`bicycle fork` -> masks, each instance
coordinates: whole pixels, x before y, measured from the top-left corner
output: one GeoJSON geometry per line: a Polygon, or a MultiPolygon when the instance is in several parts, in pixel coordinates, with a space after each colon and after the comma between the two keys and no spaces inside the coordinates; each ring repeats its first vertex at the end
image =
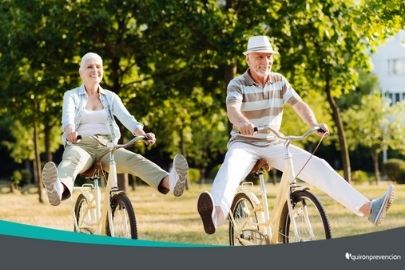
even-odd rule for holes
{"type": "MultiPolygon", "coordinates": [[[[288,213],[292,227],[295,237],[301,241],[302,239],[301,233],[299,232],[298,227],[294,213],[292,198],[292,194],[296,185],[296,176],[295,171],[293,166],[292,157],[288,150],[286,156],[286,167],[283,176],[286,175],[285,184],[289,183],[289,188],[283,192],[286,192],[286,198],[288,209],[288,213]]],[[[314,238],[312,227],[305,204],[303,206],[303,214],[304,220],[312,239],[314,238]]]]}

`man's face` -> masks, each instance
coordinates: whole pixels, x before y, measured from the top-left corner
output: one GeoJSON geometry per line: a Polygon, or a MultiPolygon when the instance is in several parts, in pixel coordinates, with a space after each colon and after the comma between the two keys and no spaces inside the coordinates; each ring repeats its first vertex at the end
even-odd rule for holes
{"type": "Polygon", "coordinates": [[[252,52],[254,53],[249,53],[246,57],[247,62],[252,73],[256,75],[257,76],[265,78],[269,75],[273,62],[273,54],[269,53],[252,52]]]}
{"type": "Polygon", "coordinates": [[[81,66],[80,73],[81,77],[85,84],[86,83],[100,83],[102,79],[103,75],[103,69],[102,60],[98,58],[89,58],[84,64],[82,68],[81,66]]]}

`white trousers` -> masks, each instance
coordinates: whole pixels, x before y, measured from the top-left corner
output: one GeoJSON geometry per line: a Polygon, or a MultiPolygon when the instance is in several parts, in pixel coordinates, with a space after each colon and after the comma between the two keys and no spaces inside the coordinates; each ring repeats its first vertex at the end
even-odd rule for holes
{"type": "MultiPolygon", "coordinates": [[[[278,170],[283,171],[286,153],[285,147],[283,143],[278,143],[265,147],[261,147],[239,142],[236,142],[231,145],[226,154],[225,159],[218,172],[214,180],[211,192],[214,202],[216,208],[220,207],[223,215],[218,216],[227,217],[236,191],[240,183],[248,175],[258,159],[262,158],[268,160],[269,164],[278,170]]],[[[298,178],[318,188],[335,200],[356,214],[362,216],[358,209],[370,200],[356,190],[336,172],[326,161],[315,156],[313,156],[299,175],[298,178]]],[[[299,172],[311,154],[303,149],[290,145],[289,150],[293,161],[295,174],[299,172]]],[[[225,219],[216,220],[217,225],[224,223],[225,219]]]]}

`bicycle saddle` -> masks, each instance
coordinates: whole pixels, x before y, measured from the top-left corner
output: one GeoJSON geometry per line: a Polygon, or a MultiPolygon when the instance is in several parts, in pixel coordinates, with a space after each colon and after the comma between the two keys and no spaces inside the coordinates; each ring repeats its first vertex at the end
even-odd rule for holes
{"type": "Polygon", "coordinates": [[[270,167],[271,168],[267,160],[265,159],[259,159],[254,166],[251,171],[251,173],[255,174],[257,173],[261,170],[266,171],[270,171],[270,167]]]}
{"type": "Polygon", "coordinates": [[[102,163],[100,161],[96,161],[98,162],[93,163],[93,165],[87,170],[79,174],[81,176],[85,178],[88,178],[93,177],[93,176],[102,174],[103,170],[102,163]]]}

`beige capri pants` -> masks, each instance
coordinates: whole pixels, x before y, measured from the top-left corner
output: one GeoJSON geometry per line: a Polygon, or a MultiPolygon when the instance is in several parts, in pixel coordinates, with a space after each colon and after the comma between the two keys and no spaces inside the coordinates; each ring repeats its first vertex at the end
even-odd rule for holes
{"type": "MultiPolygon", "coordinates": [[[[109,166],[109,159],[108,150],[106,146],[107,142],[111,141],[111,137],[107,135],[93,135],[95,136],[83,137],[77,144],[67,144],[63,155],[62,160],[57,168],[59,180],[66,186],[65,191],[62,196],[62,199],[66,199],[70,197],[72,192],[73,186],[77,175],[89,169],[93,164],[93,163],[101,158],[102,165],[108,172],[109,166]]],[[[117,149],[114,154],[117,168],[117,173],[126,173],[131,174],[140,178],[152,187],[157,188],[164,177],[168,176],[168,173],[152,162],[141,155],[125,149],[117,149]]]]}

